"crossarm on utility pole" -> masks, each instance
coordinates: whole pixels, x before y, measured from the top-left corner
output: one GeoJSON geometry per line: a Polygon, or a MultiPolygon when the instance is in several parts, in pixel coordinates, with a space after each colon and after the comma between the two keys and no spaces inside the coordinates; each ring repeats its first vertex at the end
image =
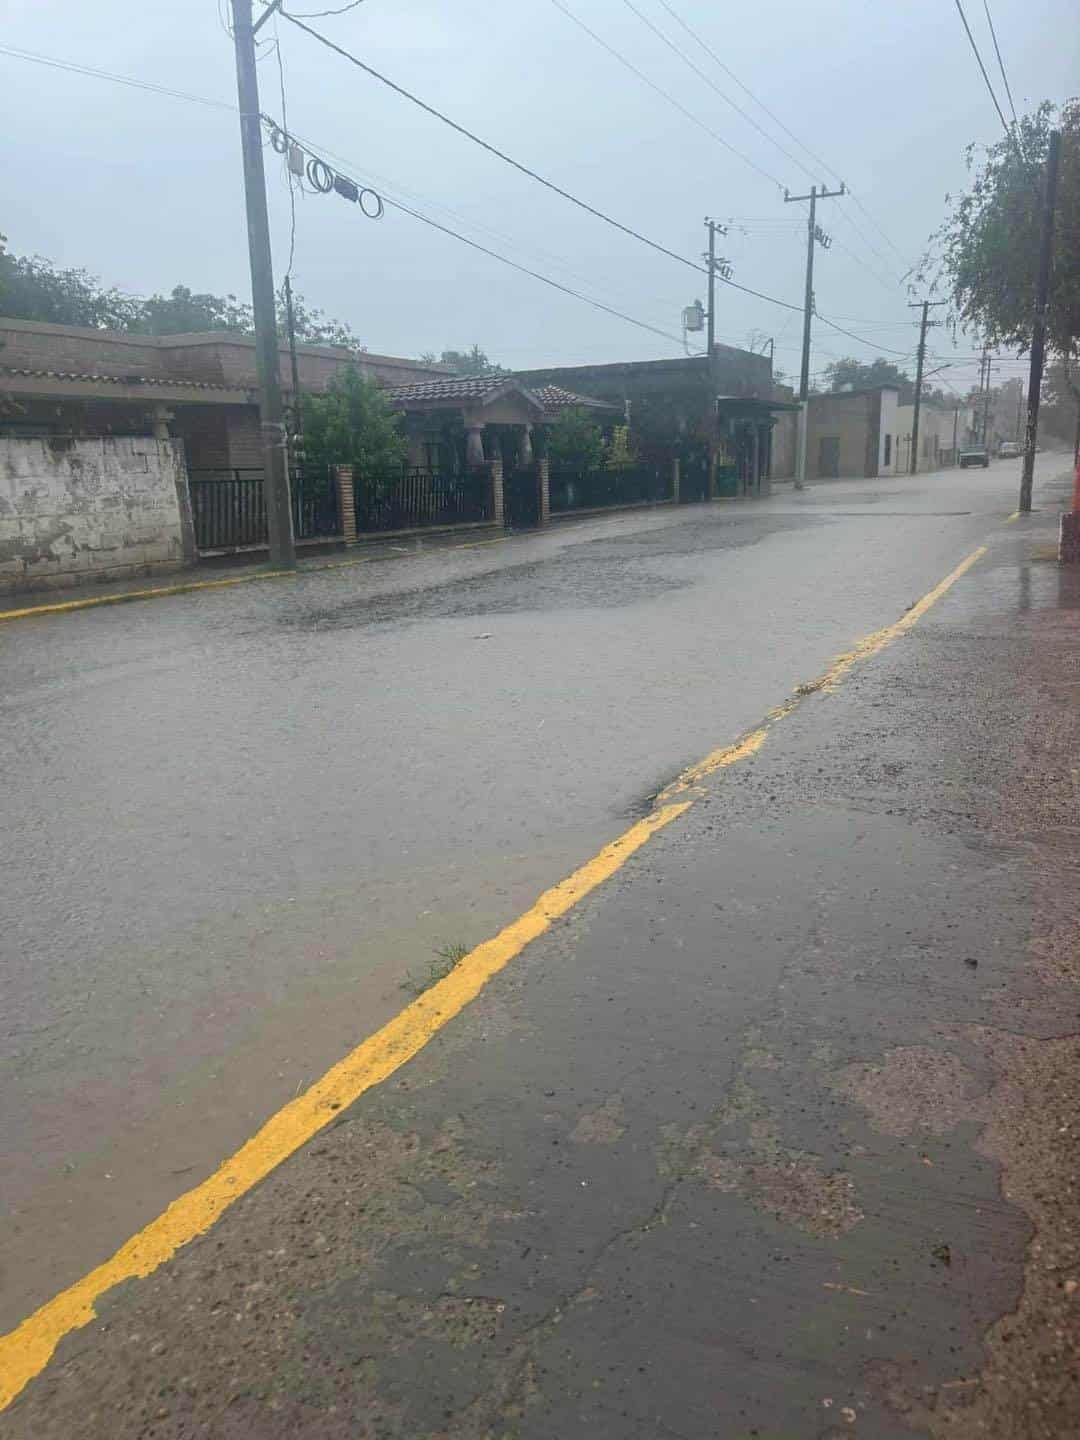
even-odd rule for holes
{"type": "Polygon", "coordinates": [[[846,185],[841,184],[839,190],[830,191],[824,186],[812,186],[809,195],[794,196],[785,190],[785,203],[810,201],[807,231],[807,254],[804,305],[804,320],[800,376],[800,407],[798,422],[794,489],[804,489],[807,464],[809,376],[811,345],[811,326],[814,303],[813,274],[815,241],[827,246],[830,242],[826,236],[819,234],[816,223],[816,204],[818,199],[840,197],[846,194],[846,185]]]}

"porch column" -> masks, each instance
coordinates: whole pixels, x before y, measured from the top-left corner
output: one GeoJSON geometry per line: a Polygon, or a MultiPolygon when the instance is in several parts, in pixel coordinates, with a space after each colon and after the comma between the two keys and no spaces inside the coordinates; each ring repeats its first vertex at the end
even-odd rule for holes
{"type": "Polygon", "coordinates": [[[170,411],[167,406],[162,403],[158,403],[153,406],[152,419],[152,433],[155,441],[166,441],[170,438],[169,423],[174,417],[174,412],[170,411]]]}
{"type": "Polygon", "coordinates": [[[466,462],[469,467],[478,467],[485,464],[485,458],[483,436],[485,427],[483,422],[466,422],[466,462]]]}
{"type": "Polygon", "coordinates": [[[760,494],[760,434],[758,424],[752,423],[750,427],[750,494],[760,494]]]}
{"type": "Polygon", "coordinates": [[[760,493],[762,498],[767,498],[772,494],[771,474],[772,426],[759,426],[760,446],[760,493]]]}
{"type": "Polygon", "coordinates": [[[354,470],[352,465],[340,464],[334,466],[334,477],[337,488],[340,523],[342,536],[346,544],[355,544],[358,538],[355,507],[354,470]]]}
{"type": "Polygon", "coordinates": [[[537,467],[539,490],[539,525],[542,529],[550,523],[550,460],[545,456],[539,460],[537,467]]]}
{"type": "Polygon", "coordinates": [[[502,528],[505,524],[503,480],[503,470],[501,456],[497,456],[490,463],[490,467],[492,506],[492,524],[502,528]]]}
{"type": "Polygon", "coordinates": [[[532,442],[532,426],[527,424],[522,427],[519,444],[518,462],[523,469],[532,465],[534,460],[534,454],[532,442]]]}
{"type": "Polygon", "coordinates": [[[671,465],[672,485],[672,501],[677,504],[680,502],[680,458],[677,456],[672,459],[671,465]]]}

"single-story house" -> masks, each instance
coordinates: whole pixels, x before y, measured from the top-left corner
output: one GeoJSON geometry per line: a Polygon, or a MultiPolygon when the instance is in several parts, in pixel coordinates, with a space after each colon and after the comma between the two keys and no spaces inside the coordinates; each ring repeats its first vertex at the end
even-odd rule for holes
{"type": "Polygon", "coordinates": [[[768,486],[773,423],[792,403],[776,397],[772,379],[772,362],[767,356],[717,344],[711,364],[705,355],[650,361],[587,365],[515,372],[526,386],[554,384],[604,400],[622,410],[639,453],[646,459],[679,458],[682,499],[703,499],[712,494],[761,494],[768,486]]]}

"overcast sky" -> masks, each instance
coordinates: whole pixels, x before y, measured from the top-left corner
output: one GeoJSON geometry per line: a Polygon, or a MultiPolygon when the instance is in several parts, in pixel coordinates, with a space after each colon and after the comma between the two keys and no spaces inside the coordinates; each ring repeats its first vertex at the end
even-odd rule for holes
{"type": "MultiPolygon", "coordinates": [[[[942,218],[944,194],[964,184],[964,145],[994,139],[1001,130],[952,0],[873,4],[851,0],[760,0],[738,9],[703,0],[666,0],[736,76],[822,161],[813,160],[702,50],[659,0],[557,0],[696,118],[688,118],[591,39],[550,0],[367,0],[345,14],[309,21],[338,43],[576,195],[686,257],[701,255],[706,213],[734,222],[722,246],[739,282],[796,304],[802,301],[805,211],[782,196],[842,176],[865,209],[846,198],[823,203],[819,217],[836,242],[817,257],[817,308],[872,343],[859,344],[816,323],[813,370],[839,355],[910,357],[915,343],[902,276],[942,218]],[[702,79],[639,18],[649,19],[703,71],[702,79]],[[721,98],[727,95],[791,153],[787,156],[721,98]]],[[[336,196],[299,195],[293,283],[309,302],[348,322],[369,350],[406,355],[480,343],[493,358],[516,368],[678,355],[680,309],[704,292],[705,278],[584,214],[440,124],[282,19],[260,34],[281,44],[290,127],[348,162],[349,172],[514,259],[677,337],[671,342],[562,295],[391,209],[376,223],[336,196]]],[[[195,289],[250,294],[236,114],[0,55],[8,137],[3,228],[11,248],[87,269],[125,290],[145,294],[183,283],[195,289]]],[[[3,44],[234,104],[235,76],[225,0],[6,0],[3,44]]],[[[1080,37],[1075,0],[994,0],[991,6],[1017,109],[1080,91],[1080,37]]],[[[777,366],[797,374],[800,315],[721,286],[717,337],[742,346],[752,332],[775,337],[777,366]]],[[[276,278],[288,263],[289,202],[280,160],[266,152],[276,278]]],[[[1002,91],[982,0],[966,0],[966,9],[995,87],[1002,91]]],[[[262,110],[281,113],[277,56],[269,42],[259,69],[262,110]]],[[[292,0],[297,14],[336,7],[346,0],[292,0]]],[[[944,375],[961,385],[974,373],[958,363],[944,375]]],[[[943,356],[951,349],[941,330],[933,342],[943,356]]]]}

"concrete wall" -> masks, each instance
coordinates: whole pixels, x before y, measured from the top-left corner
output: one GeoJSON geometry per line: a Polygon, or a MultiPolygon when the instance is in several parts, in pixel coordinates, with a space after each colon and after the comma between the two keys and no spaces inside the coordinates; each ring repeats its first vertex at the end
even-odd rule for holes
{"type": "Polygon", "coordinates": [[[0,438],[0,593],[80,584],[95,580],[121,579],[182,566],[195,558],[182,445],[143,437],[73,440],[0,438]]]}

